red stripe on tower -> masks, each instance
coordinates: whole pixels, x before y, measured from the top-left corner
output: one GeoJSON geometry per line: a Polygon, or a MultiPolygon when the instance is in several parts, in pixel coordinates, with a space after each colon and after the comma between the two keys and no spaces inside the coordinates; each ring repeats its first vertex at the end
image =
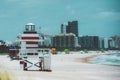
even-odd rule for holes
{"type": "MultiPolygon", "coordinates": [[[[26,47],[26,49],[36,49],[40,47],[38,47],[26,47]]],[[[20,47],[19,47],[20,49],[22,48],[20,47]]]]}
{"type": "Polygon", "coordinates": [[[26,49],[32,49],[37,48],[39,47],[26,47],[26,49]]]}
{"type": "Polygon", "coordinates": [[[29,32],[25,31],[24,34],[37,34],[37,32],[29,32]]]}
{"type": "Polygon", "coordinates": [[[28,42],[25,43],[27,44],[38,44],[38,42],[32,42],[28,41],[28,42]]]}
{"type": "Polygon", "coordinates": [[[25,40],[27,39],[32,40],[30,39],[35,40],[36,39],[37,40],[40,38],[38,37],[23,37],[20,39],[25,40]]]}

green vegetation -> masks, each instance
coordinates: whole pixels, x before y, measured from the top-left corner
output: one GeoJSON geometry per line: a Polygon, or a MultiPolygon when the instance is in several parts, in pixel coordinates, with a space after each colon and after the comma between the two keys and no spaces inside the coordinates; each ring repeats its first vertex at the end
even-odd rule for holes
{"type": "Polygon", "coordinates": [[[105,51],[104,49],[100,49],[100,50],[103,54],[105,51]]]}
{"type": "Polygon", "coordinates": [[[7,53],[9,49],[8,48],[6,45],[0,45],[0,53],[7,53]]]}
{"type": "Polygon", "coordinates": [[[9,53],[0,53],[0,55],[7,55],[9,53]]]}
{"type": "Polygon", "coordinates": [[[88,53],[88,50],[86,49],[82,50],[86,53],[88,53]]]}
{"type": "Polygon", "coordinates": [[[70,50],[68,49],[64,49],[65,54],[69,54],[70,50]]]}

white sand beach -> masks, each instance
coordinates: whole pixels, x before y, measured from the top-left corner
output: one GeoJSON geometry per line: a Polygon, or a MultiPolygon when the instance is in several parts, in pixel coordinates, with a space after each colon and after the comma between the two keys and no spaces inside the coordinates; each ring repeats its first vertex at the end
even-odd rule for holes
{"type": "Polygon", "coordinates": [[[87,53],[85,54],[64,54],[52,55],[52,63],[51,61],[52,72],[46,72],[30,71],[21,71],[20,68],[19,61],[15,60],[11,61],[10,58],[7,57],[7,55],[1,56],[0,57],[0,75],[7,75],[8,78],[4,78],[3,80],[120,80],[120,67],[118,66],[114,66],[104,65],[96,64],[92,63],[89,59],[96,56],[96,55],[100,55],[100,53],[87,53]]]}

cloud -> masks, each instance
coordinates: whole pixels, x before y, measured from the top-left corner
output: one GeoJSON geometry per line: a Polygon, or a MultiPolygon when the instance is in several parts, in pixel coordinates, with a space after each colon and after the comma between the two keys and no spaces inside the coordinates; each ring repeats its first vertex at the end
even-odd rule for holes
{"type": "Polygon", "coordinates": [[[17,6],[26,7],[32,7],[45,4],[47,1],[45,0],[46,1],[40,0],[6,0],[6,3],[13,4],[17,4],[17,6]]]}
{"type": "Polygon", "coordinates": [[[115,15],[115,12],[109,11],[105,11],[107,12],[101,12],[98,14],[104,17],[110,17],[115,15]]]}
{"type": "Polygon", "coordinates": [[[69,5],[67,5],[66,8],[66,10],[71,10],[71,6],[69,5]]]}
{"type": "Polygon", "coordinates": [[[120,12],[119,11],[115,11],[111,10],[112,11],[103,11],[98,13],[94,15],[93,14],[93,18],[104,20],[106,19],[109,20],[107,19],[112,20],[120,20],[120,12]]]}
{"type": "Polygon", "coordinates": [[[71,5],[67,5],[66,7],[66,11],[71,15],[75,15],[76,13],[76,12],[72,6],[71,5]]]}
{"type": "MultiPolygon", "coordinates": [[[[49,3],[54,3],[52,1],[49,1],[49,0],[6,0],[6,2],[9,2],[9,3],[17,3],[25,6],[26,5],[27,6],[27,5],[42,5],[42,4],[49,4],[49,3]]],[[[54,1],[54,2],[56,2],[54,1]]]]}

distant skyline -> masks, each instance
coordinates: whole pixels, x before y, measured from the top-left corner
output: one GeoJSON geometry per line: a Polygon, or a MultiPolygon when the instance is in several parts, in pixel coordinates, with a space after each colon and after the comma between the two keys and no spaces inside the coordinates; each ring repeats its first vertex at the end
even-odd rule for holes
{"type": "Polygon", "coordinates": [[[77,20],[79,29],[78,28],[79,34],[80,35],[93,35],[103,37],[108,37],[116,35],[120,36],[120,0],[1,0],[0,3],[0,40],[7,40],[14,41],[19,33],[21,33],[24,31],[24,27],[27,23],[31,22],[35,24],[36,24],[36,29],[38,30],[40,26],[42,31],[42,32],[46,34],[52,34],[52,35],[61,33],[60,32],[60,28],[61,24],[66,23],[69,21],[72,21],[77,20]]]}

